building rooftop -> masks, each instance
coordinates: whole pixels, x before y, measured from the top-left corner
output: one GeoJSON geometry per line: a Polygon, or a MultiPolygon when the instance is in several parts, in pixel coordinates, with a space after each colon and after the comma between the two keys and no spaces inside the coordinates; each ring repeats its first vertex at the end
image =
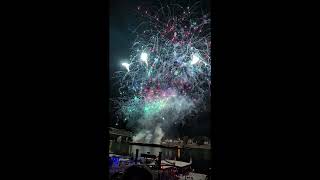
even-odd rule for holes
{"type": "Polygon", "coordinates": [[[132,137],[133,133],[124,129],[119,129],[111,127],[109,127],[109,132],[110,134],[114,134],[124,136],[132,137]]]}
{"type": "MultiPolygon", "coordinates": [[[[188,166],[192,164],[191,162],[187,163],[189,162],[178,161],[172,160],[161,160],[161,163],[162,169],[166,169],[172,167],[173,163],[176,167],[180,167],[180,168],[188,166]]],[[[156,163],[154,162],[153,162],[149,165],[153,165],[156,163]]]]}

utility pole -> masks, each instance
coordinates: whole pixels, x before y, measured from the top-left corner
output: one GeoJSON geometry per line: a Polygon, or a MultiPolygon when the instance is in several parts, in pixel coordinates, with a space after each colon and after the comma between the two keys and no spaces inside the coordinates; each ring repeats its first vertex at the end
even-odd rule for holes
{"type": "Polygon", "coordinates": [[[162,152],[159,152],[158,161],[158,179],[160,180],[160,176],[161,164],[162,152]]]}
{"type": "Polygon", "coordinates": [[[135,163],[136,164],[137,164],[138,158],[139,149],[136,149],[135,163]]]}

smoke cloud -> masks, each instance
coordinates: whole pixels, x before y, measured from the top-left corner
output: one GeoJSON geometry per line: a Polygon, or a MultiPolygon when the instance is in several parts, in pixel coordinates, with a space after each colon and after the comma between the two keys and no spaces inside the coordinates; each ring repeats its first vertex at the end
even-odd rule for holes
{"type": "MultiPolygon", "coordinates": [[[[163,101],[163,107],[159,108],[151,111],[152,112],[146,111],[142,114],[140,119],[139,117],[136,121],[134,120],[131,121],[130,125],[135,127],[135,131],[136,133],[133,139],[134,142],[149,143],[156,144],[160,144],[162,139],[165,135],[165,131],[163,130],[171,126],[175,123],[179,122],[183,122],[184,118],[188,115],[194,111],[195,106],[193,102],[189,97],[185,96],[178,96],[174,95],[170,97],[163,99],[163,98],[155,100],[148,103],[156,103],[159,101],[163,101]]],[[[141,107],[146,107],[146,104],[142,104],[141,107]]]]}

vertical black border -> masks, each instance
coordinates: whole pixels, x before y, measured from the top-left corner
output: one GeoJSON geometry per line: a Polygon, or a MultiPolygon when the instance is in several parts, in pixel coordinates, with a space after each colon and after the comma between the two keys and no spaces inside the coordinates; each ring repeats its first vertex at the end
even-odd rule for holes
{"type": "MultiPolygon", "coordinates": [[[[41,179],[106,179],[106,139],[105,131],[108,114],[108,104],[106,100],[108,75],[108,1],[101,0],[93,2],[72,1],[68,2],[15,3],[6,16],[11,25],[3,26],[11,29],[4,35],[9,38],[7,46],[13,47],[12,52],[7,52],[11,58],[7,62],[14,64],[5,78],[11,78],[9,87],[12,94],[4,94],[10,99],[6,106],[14,105],[13,112],[7,113],[14,128],[6,136],[12,138],[10,145],[12,155],[7,155],[16,169],[9,176],[20,175],[24,178],[41,179]]],[[[302,135],[301,123],[296,127],[289,126],[299,117],[300,122],[309,119],[310,113],[302,107],[312,103],[295,101],[300,98],[305,100],[310,92],[297,91],[304,88],[305,82],[299,83],[299,78],[306,82],[310,77],[300,78],[305,72],[300,72],[303,61],[310,58],[305,56],[310,53],[302,51],[308,49],[309,42],[298,42],[302,39],[313,39],[307,26],[307,20],[313,19],[314,15],[304,16],[314,11],[301,12],[305,7],[300,1],[297,5],[292,2],[284,4],[277,2],[240,1],[234,2],[214,1],[215,35],[215,64],[213,96],[212,102],[214,127],[214,150],[216,179],[261,179],[267,177],[271,179],[277,178],[279,173],[285,178],[290,175],[296,176],[307,163],[300,164],[296,162],[297,156],[304,156],[310,152],[296,152],[297,147],[308,149],[298,139],[307,140],[302,135]],[[295,143],[292,147],[285,149],[290,140],[295,143]],[[288,129],[293,129],[297,132],[289,133],[288,129]]]]}

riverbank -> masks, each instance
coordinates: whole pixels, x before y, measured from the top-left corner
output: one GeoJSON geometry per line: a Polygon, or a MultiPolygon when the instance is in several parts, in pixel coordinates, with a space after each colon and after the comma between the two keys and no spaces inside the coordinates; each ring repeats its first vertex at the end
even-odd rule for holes
{"type": "Polygon", "coordinates": [[[133,145],[146,146],[154,147],[171,148],[177,148],[181,149],[185,148],[200,149],[204,149],[209,150],[211,149],[211,145],[207,144],[202,145],[192,144],[187,144],[183,146],[175,145],[170,145],[158,144],[154,144],[138,143],[130,142],[129,144],[133,145]]]}
{"type": "Polygon", "coordinates": [[[175,146],[169,146],[158,144],[153,144],[139,143],[130,142],[129,144],[134,145],[145,146],[154,147],[169,148],[183,148],[178,146],[177,145],[175,146]]]}
{"type": "Polygon", "coordinates": [[[211,145],[207,144],[203,145],[191,144],[187,144],[183,147],[185,148],[200,149],[205,149],[210,150],[211,149],[211,145]]]}

